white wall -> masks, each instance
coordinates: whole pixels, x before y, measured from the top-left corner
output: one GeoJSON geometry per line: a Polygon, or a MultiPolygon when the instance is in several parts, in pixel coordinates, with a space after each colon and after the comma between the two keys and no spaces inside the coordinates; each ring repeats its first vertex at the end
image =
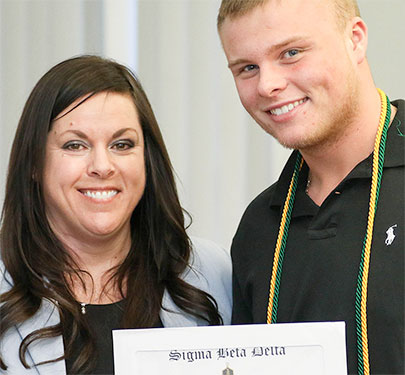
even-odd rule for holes
{"type": "Polygon", "coordinates": [[[369,36],[368,57],[376,84],[387,93],[391,100],[398,98],[405,98],[405,0],[360,0],[359,3],[362,17],[368,25],[369,29],[369,36]]]}
{"type": "MultiPolygon", "coordinates": [[[[43,73],[56,63],[70,56],[82,53],[97,53],[107,55],[135,68],[147,92],[160,124],[179,180],[179,188],[182,202],[195,218],[190,233],[210,238],[228,248],[243,210],[253,197],[275,180],[288,153],[278,145],[248,118],[240,104],[217,37],[215,23],[219,0],[85,0],[0,0],[0,198],[2,196],[8,153],[19,115],[30,90],[43,73]]],[[[370,31],[369,58],[377,85],[385,90],[391,98],[405,97],[405,77],[403,73],[405,24],[405,0],[361,0],[360,6],[370,31]]]]}
{"type": "Polygon", "coordinates": [[[94,1],[64,0],[0,0],[0,135],[0,202],[2,201],[8,156],[16,126],[24,104],[31,90],[40,77],[53,65],[71,56],[86,52],[93,53],[102,51],[102,29],[103,19],[102,8],[98,2],[94,1]]]}

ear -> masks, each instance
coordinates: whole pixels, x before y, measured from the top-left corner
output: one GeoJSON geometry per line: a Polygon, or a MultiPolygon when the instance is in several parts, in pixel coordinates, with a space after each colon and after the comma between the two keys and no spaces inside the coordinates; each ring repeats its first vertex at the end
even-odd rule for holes
{"type": "Polygon", "coordinates": [[[349,26],[350,47],[353,57],[357,63],[357,64],[361,64],[366,58],[367,47],[368,43],[368,29],[366,24],[361,17],[354,17],[349,23],[348,28],[349,26]]]}

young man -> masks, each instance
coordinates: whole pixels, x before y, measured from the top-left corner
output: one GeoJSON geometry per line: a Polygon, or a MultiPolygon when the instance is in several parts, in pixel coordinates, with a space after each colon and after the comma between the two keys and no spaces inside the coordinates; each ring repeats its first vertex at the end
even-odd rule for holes
{"type": "Polygon", "coordinates": [[[360,19],[356,0],[223,0],[218,17],[219,34],[243,106],[262,128],[285,146],[294,150],[278,181],[257,197],[246,210],[232,244],[234,301],[233,323],[295,322],[304,321],[346,321],[348,368],[351,374],[404,374],[404,103],[403,99],[389,103],[384,93],[375,87],[366,58],[367,40],[367,25],[360,19]]]}

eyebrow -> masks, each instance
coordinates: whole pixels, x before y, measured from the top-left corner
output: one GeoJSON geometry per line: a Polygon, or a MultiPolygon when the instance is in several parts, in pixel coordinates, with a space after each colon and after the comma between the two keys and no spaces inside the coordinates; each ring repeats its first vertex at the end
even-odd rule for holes
{"type": "MultiPolygon", "coordinates": [[[[270,54],[289,45],[306,39],[306,37],[304,36],[294,36],[274,45],[271,46],[266,52],[266,54],[270,54]]],[[[242,58],[243,59],[239,59],[232,61],[229,62],[228,67],[230,69],[235,66],[241,64],[247,63],[250,61],[249,60],[242,58]]]]}
{"type": "Polygon", "coordinates": [[[136,133],[137,134],[139,133],[135,130],[137,129],[131,128],[124,128],[122,129],[121,129],[117,131],[113,134],[112,138],[116,138],[122,135],[126,132],[128,131],[132,131],[136,133]]]}
{"type": "MultiPolygon", "coordinates": [[[[137,135],[138,133],[136,129],[127,127],[128,128],[124,128],[120,129],[113,133],[112,138],[113,139],[118,137],[129,131],[135,132],[137,135]]],[[[79,130],[70,130],[70,129],[66,131],[61,134],[72,133],[76,135],[81,138],[88,140],[88,136],[86,134],[79,130]]]]}

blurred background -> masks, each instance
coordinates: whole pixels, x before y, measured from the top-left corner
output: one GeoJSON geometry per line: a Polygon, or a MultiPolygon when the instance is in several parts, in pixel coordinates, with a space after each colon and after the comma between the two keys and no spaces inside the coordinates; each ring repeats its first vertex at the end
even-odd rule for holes
{"type": "MultiPolygon", "coordinates": [[[[0,0],[0,206],[2,206],[9,151],[22,108],[31,90],[40,77],[53,65],[74,55],[89,53],[110,57],[132,68],[142,82],[159,122],[178,180],[178,187],[182,205],[194,217],[189,234],[211,239],[228,249],[241,216],[248,203],[259,193],[276,180],[289,153],[262,131],[246,114],[240,103],[222,51],[216,29],[216,15],[221,0],[0,0]]],[[[369,59],[377,85],[386,91],[391,99],[405,97],[405,77],[404,70],[405,0],[359,0],[362,15],[369,27],[369,59]]]]}

